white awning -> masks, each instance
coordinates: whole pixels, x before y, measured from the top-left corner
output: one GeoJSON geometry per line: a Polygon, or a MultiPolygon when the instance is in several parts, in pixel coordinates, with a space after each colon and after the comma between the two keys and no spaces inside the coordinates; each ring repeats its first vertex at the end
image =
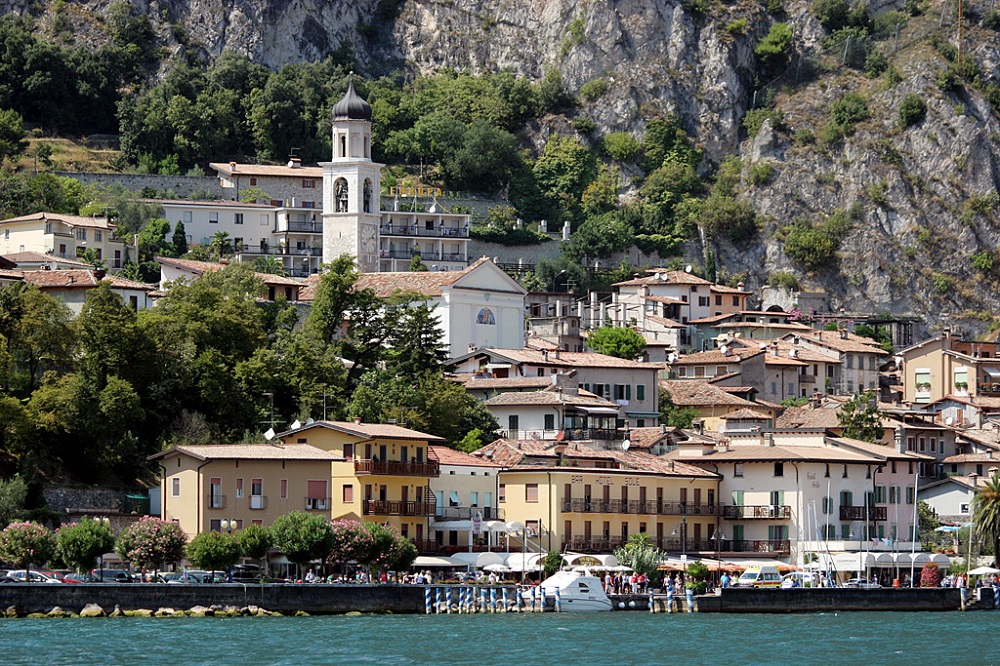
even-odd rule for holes
{"type": "Polygon", "coordinates": [[[1000,382],[1000,369],[983,367],[982,369],[984,373],[989,379],[989,381],[994,382],[1000,382]]]}
{"type": "Polygon", "coordinates": [[[445,567],[465,567],[466,563],[450,557],[444,556],[418,556],[410,568],[445,567]]]}
{"type": "Polygon", "coordinates": [[[456,560],[460,560],[462,566],[472,566],[473,568],[480,569],[490,565],[500,565],[504,564],[504,559],[502,555],[491,552],[474,552],[470,553],[464,552],[456,552],[451,557],[456,560]]]}
{"type": "Polygon", "coordinates": [[[533,571],[537,571],[542,569],[541,561],[543,556],[536,553],[514,553],[507,556],[505,564],[510,568],[512,572],[533,571]]]}
{"type": "Polygon", "coordinates": [[[616,415],[619,413],[617,408],[602,406],[574,405],[574,407],[589,414],[600,415],[616,415]]]}
{"type": "MultiPolygon", "coordinates": [[[[447,520],[445,521],[435,521],[430,524],[430,530],[451,531],[460,531],[467,532],[473,529],[472,520],[447,520]]],[[[481,522],[483,531],[499,533],[519,531],[511,528],[509,523],[502,521],[486,520],[481,522]]]]}

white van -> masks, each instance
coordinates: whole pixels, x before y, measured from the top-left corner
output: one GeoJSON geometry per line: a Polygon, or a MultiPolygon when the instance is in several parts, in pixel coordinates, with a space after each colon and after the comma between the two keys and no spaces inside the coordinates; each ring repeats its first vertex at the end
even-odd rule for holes
{"type": "Polygon", "coordinates": [[[802,588],[819,587],[819,574],[812,572],[793,572],[788,574],[784,575],[781,585],[782,589],[795,588],[802,588]]]}
{"type": "Polygon", "coordinates": [[[781,586],[782,582],[782,577],[777,568],[773,566],[750,566],[739,577],[736,584],[739,587],[770,587],[777,588],[781,586]]]}

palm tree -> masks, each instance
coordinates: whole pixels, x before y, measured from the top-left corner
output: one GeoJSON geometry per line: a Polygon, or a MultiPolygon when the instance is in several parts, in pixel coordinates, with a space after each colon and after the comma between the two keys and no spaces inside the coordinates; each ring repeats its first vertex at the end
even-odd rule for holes
{"type": "MultiPolygon", "coordinates": [[[[982,534],[988,538],[993,550],[994,561],[993,565],[996,567],[1000,561],[1000,477],[994,475],[986,482],[984,486],[978,489],[973,499],[972,506],[974,527],[982,534]]],[[[970,561],[969,566],[973,566],[970,561]]]]}
{"type": "Polygon", "coordinates": [[[279,258],[272,256],[258,257],[253,262],[256,271],[260,273],[271,274],[282,276],[286,275],[282,262],[279,258]]]}
{"type": "Polygon", "coordinates": [[[229,241],[229,233],[227,232],[221,231],[214,234],[212,242],[210,245],[213,254],[220,258],[231,253],[229,241]]]}

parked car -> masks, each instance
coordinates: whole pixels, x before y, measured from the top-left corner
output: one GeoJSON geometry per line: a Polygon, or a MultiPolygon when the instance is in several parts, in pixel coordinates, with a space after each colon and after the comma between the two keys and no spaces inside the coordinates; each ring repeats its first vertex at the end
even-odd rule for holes
{"type": "Polygon", "coordinates": [[[129,571],[117,569],[93,569],[91,573],[92,582],[119,583],[128,583],[137,582],[137,577],[129,571]]]}
{"type": "Polygon", "coordinates": [[[59,580],[64,583],[73,584],[78,584],[82,581],[67,578],[67,576],[72,574],[73,572],[66,570],[40,570],[39,573],[59,580]]]}
{"type": "Polygon", "coordinates": [[[86,573],[74,573],[65,574],[62,578],[65,583],[86,583],[93,582],[92,574],[86,573]]]}
{"type": "Polygon", "coordinates": [[[262,574],[261,568],[257,565],[251,564],[240,564],[232,567],[231,574],[231,578],[232,582],[241,583],[256,583],[261,582],[262,574]]]}
{"type": "Polygon", "coordinates": [[[819,575],[812,572],[792,572],[783,576],[781,587],[783,589],[796,588],[819,587],[819,575]]]}
{"type": "Polygon", "coordinates": [[[735,585],[737,587],[768,587],[777,588],[781,586],[782,582],[782,578],[780,573],[776,567],[772,566],[750,566],[740,575],[735,585]]]}
{"type": "Polygon", "coordinates": [[[882,587],[879,583],[862,578],[854,578],[846,581],[843,585],[844,588],[874,589],[882,587]]]}
{"type": "MultiPolygon", "coordinates": [[[[30,582],[34,583],[61,584],[64,582],[58,578],[36,570],[30,570],[30,582]]],[[[7,576],[14,578],[18,582],[25,582],[29,579],[27,570],[13,570],[8,572],[7,576]]]]}

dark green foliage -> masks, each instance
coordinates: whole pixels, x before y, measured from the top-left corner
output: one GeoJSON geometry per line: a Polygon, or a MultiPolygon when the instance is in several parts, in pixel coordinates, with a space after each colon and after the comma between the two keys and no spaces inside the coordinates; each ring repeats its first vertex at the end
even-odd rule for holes
{"type": "Polygon", "coordinates": [[[694,420],[697,416],[697,412],[692,407],[679,407],[672,401],[672,397],[669,391],[665,390],[661,390],[659,396],[659,409],[661,423],[665,424],[671,427],[684,428],[690,428],[694,420]]]}
{"type": "Polygon", "coordinates": [[[592,331],[587,338],[587,346],[598,353],[620,358],[634,360],[641,355],[646,346],[646,342],[642,335],[632,328],[605,326],[592,331]]]}
{"type": "Polygon", "coordinates": [[[694,167],[701,161],[701,154],[693,145],[688,135],[681,125],[676,115],[651,119],[647,124],[643,145],[646,170],[651,172],[662,166],[671,155],[673,160],[688,164],[694,167]]]}
{"type": "Polygon", "coordinates": [[[612,132],[605,136],[602,141],[602,145],[604,150],[611,159],[621,162],[632,162],[637,158],[641,151],[641,144],[632,135],[627,132],[612,132]]]}
{"type": "Polygon", "coordinates": [[[92,519],[84,518],[79,522],[61,527],[56,533],[57,551],[64,563],[78,572],[88,571],[96,566],[99,557],[113,550],[115,545],[115,538],[113,533],[107,525],[92,519]]]}
{"type": "Polygon", "coordinates": [[[506,229],[481,225],[470,226],[470,237],[480,241],[496,243],[509,246],[518,246],[535,245],[553,240],[550,236],[527,228],[517,229],[506,229]]]}
{"type": "Polygon", "coordinates": [[[240,546],[236,537],[230,534],[218,531],[208,531],[197,534],[186,547],[186,557],[194,567],[214,572],[227,569],[239,561],[241,554],[240,546]]]}
{"type": "Polygon", "coordinates": [[[898,109],[898,117],[900,126],[906,128],[923,121],[926,116],[927,110],[927,106],[921,97],[914,93],[910,93],[905,96],[898,109]]]}
{"type": "Polygon", "coordinates": [[[807,270],[814,271],[829,267],[834,263],[841,242],[851,228],[851,217],[843,211],[837,211],[815,226],[807,220],[799,220],[786,230],[784,239],[785,251],[789,258],[807,270]]]}
{"type": "Polygon", "coordinates": [[[857,93],[846,93],[841,97],[830,104],[829,111],[834,122],[848,135],[852,133],[855,125],[869,118],[870,114],[866,100],[857,93]]]}
{"type": "Polygon", "coordinates": [[[311,515],[298,511],[293,511],[276,518],[270,528],[274,541],[274,545],[293,563],[303,566],[316,559],[325,560],[333,548],[333,532],[329,521],[320,515],[311,515]]]}
{"type": "Polygon", "coordinates": [[[771,25],[769,32],[756,46],[755,52],[765,66],[772,66],[784,60],[793,42],[792,27],[787,23],[778,22],[771,25]]]}
{"type": "Polygon", "coordinates": [[[877,397],[874,391],[870,390],[855,395],[843,405],[837,416],[839,425],[843,428],[843,436],[870,442],[880,441],[884,433],[882,417],[877,404],[877,397]]]}
{"type": "Polygon", "coordinates": [[[567,219],[577,221],[581,216],[580,200],[584,190],[595,177],[597,173],[595,155],[575,138],[561,136],[557,134],[549,138],[542,153],[534,164],[533,174],[542,198],[546,203],[546,207],[554,213],[549,219],[550,223],[567,219]]]}
{"type": "Polygon", "coordinates": [[[570,243],[565,246],[563,251],[567,256],[578,260],[600,258],[607,257],[616,252],[624,250],[631,246],[633,239],[633,230],[622,211],[614,211],[607,213],[589,217],[581,224],[571,237],[570,243]]]}
{"type": "Polygon", "coordinates": [[[758,223],[756,213],[750,203],[746,200],[714,195],[706,199],[700,210],[699,222],[708,237],[726,237],[735,242],[744,242],[750,239],[758,230],[758,223]]]}
{"type": "Polygon", "coordinates": [[[566,88],[562,80],[562,72],[557,69],[550,69],[539,83],[537,89],[538,101],[542,110],[551,113],[561,113],[572,109],[576,105],[576,101],[566,88]]]}
{"type": "Polygon", "coordinates": [[[1000,31],[1000,11],[994,9],[990,9],[983,15],[982,24],[983,27],[996,31],[1000,31]]]}
{"type": "Polygon", "coordinates": [[[235,537],[238,544],[242,556],[259,560],[265,557],[270,549],[274,544],[274,540],[269,527],[251,524],[236,532],[235,537]]]}
{"type": "Polygon", "coordinates": [[[827,29],[833,31],[846,27],[849,23],[851,8],[849,0],[816,0],[812,3],[811,10],[818,21],[827,29]]]}
{"type": "Polygon", "coordinates": [[[12,109],[0,109],[0,165],[5,159],[16,160],[24,152],[28,144],[24,139],[25,134],[21,115],[12,109]]]}
{"type": "Polygon", "coordinates": [[[748,137],[755,137],[766,120],[770,120],[772,128],[779,131],[784,129],[784,117],[781,111],[772,107],[761,108],[748,110],[744,116],[743,122],[743,126],[747,131],[748,137]]]}
{"type": "Polygon", "coordinates": [[[866,56],[864,67],[865,74],[872,78],[876,78],[888,69],[889,63],[885,55],[876,48],[872,48],[866,56]]]}

